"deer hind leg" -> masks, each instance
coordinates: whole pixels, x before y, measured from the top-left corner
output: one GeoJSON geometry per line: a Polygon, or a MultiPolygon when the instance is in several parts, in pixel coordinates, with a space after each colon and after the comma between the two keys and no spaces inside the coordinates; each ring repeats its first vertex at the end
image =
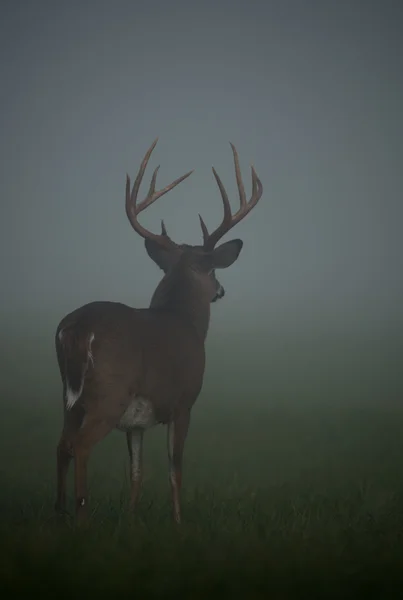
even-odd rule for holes
{"type": "Polygon", "coordinates": [[[88,461],[90,453],[94,445],[105,437],[115,426],[115,422],[108,419],[86,415],[82,426],[75,437],[73,444],[73,450],[75,465],[75,490],[76,518],[78,523],[86,521],[88,514],[87,471],[88,461]]]}
{"type": "Polygon", "coordinates": [[[184,447],[190,421],[190,410],[185,410],[177,414],[172,421],[168,423],[168,447],[169,469],[169,477],[170,481],[172,498],[174,519],[177,524],[180,524],[181,520],[180,493],[182,481],[182,467],[184,447]]]}
{"type": "Polygon", "coordinates": [[[64,418],[64,423],[62,433],[57,448],[57,492],[55,506],[56,512],[62,514],[66,513],[66,493],[68,469],[73,455],[73,448],[72,443],[74,438],[81,426],[83,420],[84,412],[81,406],[76,406],[70,411],[65,411],[64,418]]]}
{"type": "Polygon", "coordinates": [[[127,442],[130,460],[130,471],[131,487],[129,507],[132,511],[135,508],[141,487],[143,474],[143,444],[144,428],[137,427],[127,432],[127,442]]]}

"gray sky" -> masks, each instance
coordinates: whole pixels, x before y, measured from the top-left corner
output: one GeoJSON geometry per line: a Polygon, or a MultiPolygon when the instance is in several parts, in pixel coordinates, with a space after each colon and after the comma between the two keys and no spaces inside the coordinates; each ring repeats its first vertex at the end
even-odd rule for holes
{"type": "MultiPolygon", "coordinates": [[[[255,210],[227,237],[241,237],[245,244],[238,263],[219,276],[228,294],[213,310],[214,328],[274,326],[297,327],[370,327],[403,326],[402,240],[403,72],[403,3],[396,1],[293,0],[191,1],[1,1],[0,34],[1,204],[2,285],[1,306],[4,319],[29,311],[53,313],[58,317],[82,304],[97,299],[119,300],[138,307],[147,306],[161,273],[146,255],[142,241],[131,229],[124,211],[125,173],[134,176],[144,153],[155,137],[161,138],[149,167],[160,165],[159,188],[194,167],[195,174],[142,215],[144,225],[157,231],[162,217],[173,239],[196,244],[202,238],[196,213],[200,212],[211,229],[222,216],[222,203],[210,168],[214,164],[232,197],[234,210],[238,202],[229,140],[239,151],[246,189],[250,192],[250,163],[254,164],[264,186],[264,195],[255,210]]],[[[149,188],[150,167],[142,193],[149,188]]]]}

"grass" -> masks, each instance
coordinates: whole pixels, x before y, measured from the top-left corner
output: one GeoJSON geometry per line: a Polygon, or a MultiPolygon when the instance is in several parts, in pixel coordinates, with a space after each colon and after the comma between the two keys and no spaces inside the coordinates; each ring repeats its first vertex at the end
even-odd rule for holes
{"type": "Polygon", "coordinates": [[[403,415],[374,409],[256,410],[245,415],[240,407],[229,416],[223,409],[204,413],[201,406],[197,407],[187,445],[183,502],[184,525],[178,531],[171,522],[163,429],[147,433],[146,477],[137,515],[131,520],[125,513],[128,484],[124,437],[116,431],[96,448],[91,464],[92,519],[87,531],[76,530],[72,519],[60,524],[53,515],[54,483],[54,444],[57,434],[55,407],[48,406],[46,423],[39,419],[36,411],[10,411],[3,423],[3,465],[1,472],[1,586],[8,597],[47,591],[64,598],[86,592],[123,598],[139,592],[141,597],[180,596],[199,599],[215,594],[231,597],[298,597],[306,593],[322,598],[355,597],[360,592],[391,594],[403,568],[403,481],[401,463],[403,452],[403,415]]]}
{"type": "MultiPolygon", "coordinates": [[[[246,381],[233,377],[231,390],[225,383],[234,367],[227,355],[220,363],[224,378],[207,375],[205,389],[195,408],[185,454],[183,501],[183,525],[178,529],[172,524],[167,467],[165,430],[156,428],[145,435],[145,480],[137,515],[130,519],[125,511],[128,494],[128,463],[124,436],[115,431],[94,449],[90,467],[91,522],[86,530],[76,530],[72,518],[60,523],[53,514],[55,475],[55,449],[61,425],[61,402],[57,374],[48,378],[49,363],[31,374],[31,381],[18,382],[5,391],[0,432],[0,594],[5,598],[26,597],[34,592],[54,594],[59,598],[90,596],[119,598],[204,598],[217,597],[240,598],[398,598],[403,578],[403,409],[397,401],[398,387],[385,391],[383,406],[376,400],[382,387],[368,373],[363,386],[358,377],[344,386],[343,405],[340,400],[341,383],[332,387],[319,371],[316,388],[310,379],[302,389],[303,375],[287,379],[285,368],[270,389],[270,405],[263,386],[257,386],[252,395],[246,381]],[[35,394],[24,392],[35,387],[35,394]]],[[[72,480],[70,476],[70,511],[72,507],[72,480]]]]}

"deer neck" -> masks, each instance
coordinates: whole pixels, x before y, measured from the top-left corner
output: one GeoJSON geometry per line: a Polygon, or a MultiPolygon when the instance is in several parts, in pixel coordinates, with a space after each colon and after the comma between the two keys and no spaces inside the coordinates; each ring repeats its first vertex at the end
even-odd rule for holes
{"type": "Polygon", "coordinates": [[[151,299],[150,308],[169,312],[175,314],[184,320],[192,324],[198,335],[204,341],[207,335],[210,318],[210,299],[200,274],[189,267],[185,268],[180,264],[170,272],[166,274],[157,287],[151,299]]]}

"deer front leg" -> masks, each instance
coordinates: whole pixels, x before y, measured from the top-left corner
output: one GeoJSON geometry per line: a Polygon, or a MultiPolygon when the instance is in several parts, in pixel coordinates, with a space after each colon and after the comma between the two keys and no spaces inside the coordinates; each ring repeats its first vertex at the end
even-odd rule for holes
{"type": "Polygon", "coordinates": [[[128,432],[127,433],[127,442],[130,460],[130,469],[131,489],[129,507],[133,511],[137,503],[142,482],[143,472],[143,440],[144,430],[141,428],[135,428],[128,432]]]}
{"type": "Polygon", "coordinates": [[[181,524],[181,518],[180,495],[182,480],[182,467],[184,446],[190,422],[190,410],[185,410],[174,417],[176,418],[168,424],[168,444],[169,474],[172,497],[174,519],[177,524],[181,524]]]}

